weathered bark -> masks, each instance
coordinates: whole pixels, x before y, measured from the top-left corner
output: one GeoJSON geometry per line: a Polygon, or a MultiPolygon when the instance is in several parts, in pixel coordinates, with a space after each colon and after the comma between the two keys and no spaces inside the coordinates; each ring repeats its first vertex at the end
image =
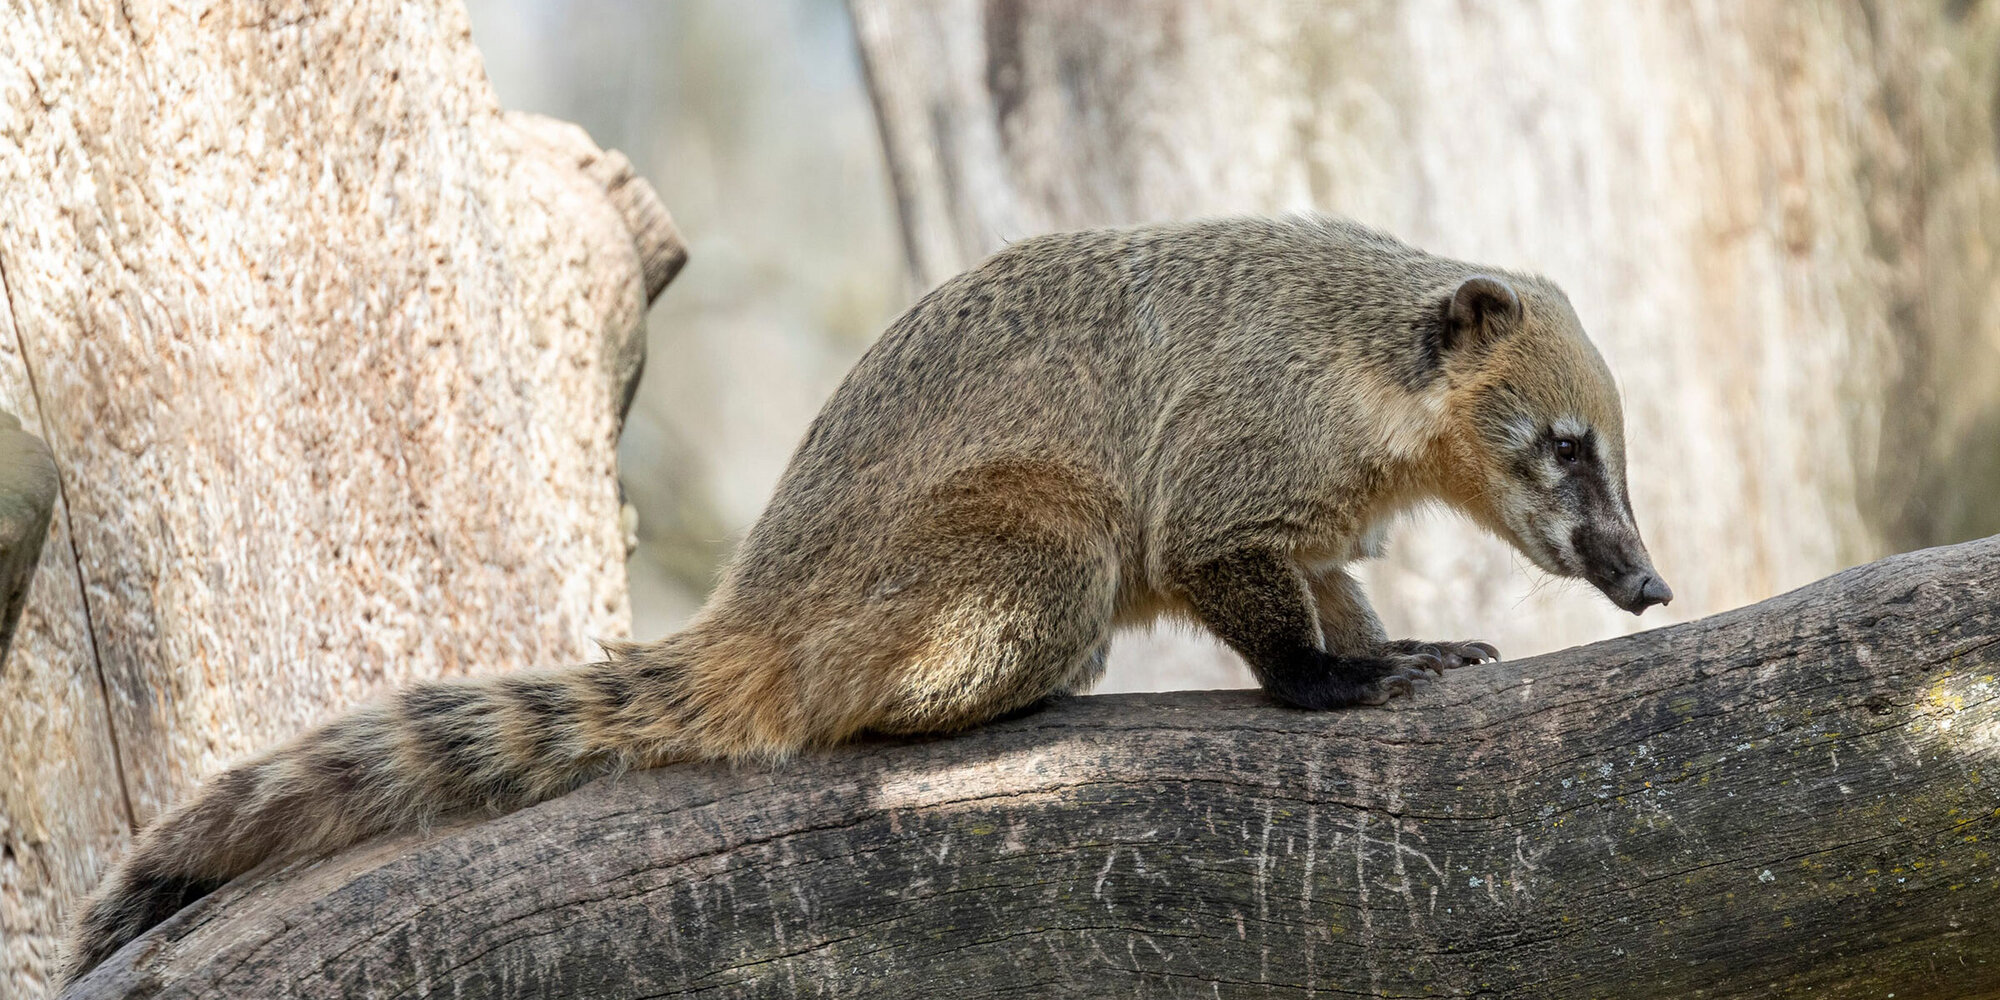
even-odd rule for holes
{"type": "Polygon", "coordinates": [[[457,1],[366,0],[328,7],[275,0],[0,3],[0,400],[52,448],[62,491],[30,601],[0,683],[0,980],[30,996],[40,993],[68,910],[130,833],[208,771],[384,688],[422,677],[580,660],[628,626],[614,451],[620,407],[637,375],[643,312],[684,253],[649,188],[574,127],[497,108],[457,1]]]}
{"type": "Polygon", "coordinates": [[[685,766],[623,776],[511,816],[253,874],[159,926],[79,984],[72,997],[348,996],[1114,996],[1846,997],[2000,997],[2000,680],[2000,537],[1869,564],[1746,610],[1518,662],[1467,669],[1388,709],[1314,714],[1278,708],[1251,692],[1084,698],[955,738],[841,748],[769,770],[685,766]]]}
{"type": "MultiPolygon", "coordinates": [[[[1565,0],[1142,0],[1132,3],[851,0],[920,289],[1013,239],[1050,230],[1188,216],[1314,208],[1350,215],[1440,253],[1545,272],[1565,286],[1626,390],[1633,502],[1657,562],[1680,596],[1665,616],[1690,618],[1747,603],[1885,553],[1999,532],[2000,525],[2000,199],[2000,4],[1848,1],[1804,4],[1570,3],[1565,0]]],[[[1649,625],[1565,588],[1538,588],[1503,545],[1442,520],[1398,535],[1387,563],[1369,570],[1372,595],[1395,632],[1443,639],[1477,635],[1518,656],[1649,625]]]]}

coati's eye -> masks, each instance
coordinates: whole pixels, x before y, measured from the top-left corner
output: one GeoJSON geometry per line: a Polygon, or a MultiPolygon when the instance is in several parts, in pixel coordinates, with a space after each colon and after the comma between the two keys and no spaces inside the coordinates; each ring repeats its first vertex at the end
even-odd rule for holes
{"type": "Polygon", "coordinates": [[[1574,439],[1568,438],[1556,439],[1554,446],[1557,458],[1566,464],[1573,464],[1578,461],[1580,453],[1578,444],[1574,439]]]}

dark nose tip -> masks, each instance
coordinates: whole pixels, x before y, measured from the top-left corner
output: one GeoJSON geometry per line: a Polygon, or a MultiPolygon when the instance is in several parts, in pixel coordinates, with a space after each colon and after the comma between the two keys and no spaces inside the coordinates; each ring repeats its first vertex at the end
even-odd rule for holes
{"type": "Polygon", "coordinates": [[[1655,604],[1664,605],[1669,604],[1674,597],[1670,588],[1663,579],[1656,575],[1649,574],[1643,582],[1639,590],[1640,604],[1641,608],[1655,604]]]}

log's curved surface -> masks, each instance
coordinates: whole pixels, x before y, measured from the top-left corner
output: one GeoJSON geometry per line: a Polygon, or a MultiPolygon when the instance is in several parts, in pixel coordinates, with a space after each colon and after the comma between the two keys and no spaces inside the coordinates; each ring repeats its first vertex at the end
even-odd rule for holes
{"type": "Polygon", "coordinates": [[[154,929],[72,989],[69,997],[303,996],[1136,996],[1975,997],[2000,995],[2000,610],[2000,538],[1885,559],[1738,612],[1522,661],[1465,670],[1388,709],[1312,714],[1278,708],[1253,691],[1084,698],[952,739],[854,746],[772,768],[682,767],[622,776],[524,812],[251,875],[154,929]]]}

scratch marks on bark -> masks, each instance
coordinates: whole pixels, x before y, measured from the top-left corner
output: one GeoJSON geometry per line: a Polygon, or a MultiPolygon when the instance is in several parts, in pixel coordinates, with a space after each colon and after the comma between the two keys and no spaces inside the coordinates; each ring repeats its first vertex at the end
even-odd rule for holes
{"type": "Polygon", "coordinates": [[[1379,959],[1381,948],[1376,934],[1370,901],[1369,880],[1367,869],[1367,829],[1371,817],[1367,811],[1357,812],[1352,838],[1354,849],[1356,889],[1361,925],[1362,950],[1371,993],[1380,996],[1383,991],[1383,972],[1379,959]]]}
{"type": "Polygon", "coordinates": [[[1275,805],[1267,800],[1263,806],[1262,825],[1256,859],[1256,872],[1254,886],[1254,896],[1258,910],[1260,926],[1265,935],[1260,950],[1259,978],[1268,982],[1271,945],[1269,937],[1270,919],[1269,892],[1273,860],[1270,851],[1270,845],[1275,805]]]}
{"type": "MultiPolygon", "coordinates": [[[[1319,808],[1316,804],[1307,807],[1305,826],[1305,850],[1301,883],[1301,927],[1303,940],[1305,983],[1309,997],[1316,990],[1318,977],[1316,962],[1317,942],[1326,931],[1324,921],[1314,911],[1313,902],[1318,849],[1319,808]]],[[[1322,766],[1319,758],[1315,756],[1308,759],[1306,787],[1309,794],[1316,797],[1322,790],[1322,766]]]]}

